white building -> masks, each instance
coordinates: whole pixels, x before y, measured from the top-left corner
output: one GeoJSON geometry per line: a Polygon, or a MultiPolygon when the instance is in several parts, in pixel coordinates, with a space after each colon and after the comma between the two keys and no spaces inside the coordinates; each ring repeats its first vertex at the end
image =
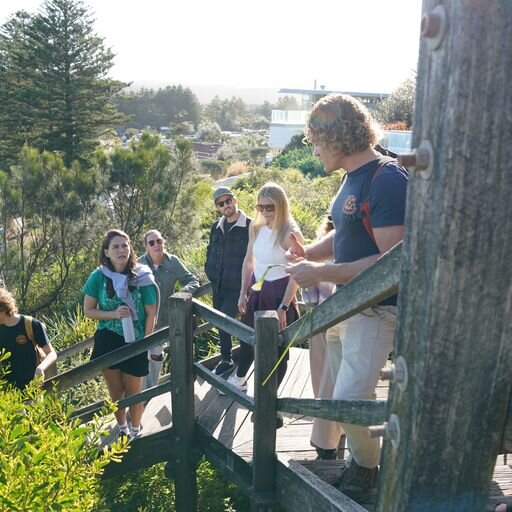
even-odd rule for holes
{"type": "Polygon", "coordinates": [[[292,89],[284,88],[277,91],[281,94],[298,95],[301,97],[301,110],[272,110],[271,122],[269,132],[269,145],[271,149],[278,150],[282,149],[291,139],[293,135],[300,133],[304,130],[309,112],[313,104],[323,97],[331,93],[341,93],[350,95],[358,99],[363,103],[371,110],[375,109],[376,105],[381,101],[390,95],[386,93],[375,93],[353,92],[326,90],[325,88],[315,89],[292,89]]]}

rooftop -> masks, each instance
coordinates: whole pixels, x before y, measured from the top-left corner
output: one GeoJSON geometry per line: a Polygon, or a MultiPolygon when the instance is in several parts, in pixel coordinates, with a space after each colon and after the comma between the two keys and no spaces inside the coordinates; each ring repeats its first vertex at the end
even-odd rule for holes
{"type": "Polygon", "coordinates": [[[340,93],[345,94],[356,97],[377,98],[385,98],[389,96],[389,93],[379,92],[381,93],[369,92],[355,92],[335,90],[321,89],[303,89],[283,88],[278,91],[278,93],[283,94],[295,94],[318,95],[326,95],[332,93],[340,93]]]}

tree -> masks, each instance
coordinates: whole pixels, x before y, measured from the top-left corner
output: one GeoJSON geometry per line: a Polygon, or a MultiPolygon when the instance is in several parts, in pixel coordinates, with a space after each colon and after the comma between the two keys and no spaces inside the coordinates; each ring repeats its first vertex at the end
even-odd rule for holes
{"type": "MultiPolygon", "coordinates": [[[[304,132],[300,132],[300,133],[293,135],[289,142],[284,146],[279,155],[280,156],[285,154],[295,149],[302,149],[306,146],[311,146],[309,143],[305,144],[304,141],[304,132]]],[[[312,152],[310,149],[309,153],[312,154],[312,152]]]]}
{"type": "Polygon", "coordinates": [[[254,112],[256,115],[260,115],[264,117],[265,119],[270,120],[271,116],[271,112],[273,108],[273,106],[269,101],[265,100],[263,104],[259,105],[254,108],[254,112]]]}
{"type": "Polygon", "coordinates": [[[95,200],[98,188],[98,177],[93,169],[83,170],[76,161],[71,168],[67,168],[59,156],[48,152],[40,153],[35,149],[24,146],[19,161],[9,172],[0,172],[0,185],[2,192],[3,227],[5,236],[2,266],[7,285],[15,290],[20,310],[36,312],[65,299],[64,288],[69,279],[82,275],[81,269],[83,249],[89,246],[95,237],[95,224],[90,221],[95,208],[95,200]]]}
{"type": "Polygon", "coordinates": [[[389,124],[399,122],[404,122],[407,129],[411,129],[413,123],[414,107],[416,84],[416,76],[414,75],[405,80],[390,96],[379,105],[377,113],[378,119],[384,124],[389,124]]]}
{"type": "Polygon", "coordinates": [[[170,157],[168,150],[159,143],[158,136],[145,132],[139,142],[134,140],[128,148],[117,147],[110,153],[100,150],[95,157],[99,173],[103,175],[108,202],[111,206],[114,223],[127,233],[135,240],[140,237],[147,223],[159,216],[161,210],[169,203],[171,196],[171,190],[163,185],[168,181],[170,157]]]}
{"type": "Polygon", "coordinates": [[[178,206],[180,201],[196,172],[191,143],[187,140],[178,138],[175,142],[175,147],[170,151],[160,143],[158,136],[144,132],[139,142],[133,141],[128,149],[119,147],[110,153],[99,151],[96,158],[96,164],[99,172],[103,175],[107,202],[111,205],[114,224],[127,232],[134,241],[140,240],[145,230],[156,226],[168,236],[170,231],[174,231],[171,225],[176,224],[178,230],[184,230],[186,224],[177,212],[190,216],[193,212],[181,212],[178,206]]]}
{"type": "Polygon", "coordinates": [[[24,12],[19,12],[0,28],[0,164],[0,169],[9,170],[9,166],[15,163],[24,143],[34,143],[37,137],[37,130],[34,126],[32,115],[32,98],[27,94],[28,82],[26,75],[26,57],[21,48],[26,38],[26,27],[30,20],[30,16],[24,12]]]}
{"type": "Polygon", "coordinates": [[[215,122],[207,121],[203,121],[199,126],[196,136],[199,140],[206,142],[211,142],[215,143],[218,142],[222,142],[223,138],[219,125],[215,122]]]}
{"type": "Polygon", "coordinates": [[[157,91],[142,88],[138,91],[117,96],[114,101],[120,111],[131,118],[124,126],[142,129],[148,127],[159,128],[163,126],[179,125],[185,123],[197,128],[200,119],[201,107],[196,97],[189,88],[178,85],[164,88],[157,91]]]}
{"type": "Polygon", "coordinates": [[[5,118],[6,124],[0,126],[0,138],[13,120],[16,104],[24,106],[24,116],[32,127],[27,138],[36,148],[61,152],[68,167],[74,159],[87,160],[98,143],[98,138],[105,129],[121,122],[124,118],[116,110],[109,99],[128,84],[110,79],[106,76],[113,65],[114,55],[110,49],[105,48],[103,39],[94,33],[93,20],[81,0],[46,0],[39,12],[32,17],[18,13],[2,30],[1,52],[7,57],[8,66],[3,66],[2,72],[10,84],[19,79],[17,90],[9,91],[2,87],[2,96],[8,103],[5,118]]]}
{"type": "Polygon", "coordinates": [[[295,97],[286,95],[286,96],[279,98],[277,103],[276,105],[276,109],[281,110],[301,110],[295,97]]]}
{"type": "Polygon", "coordinates": [[[284,169],[293,168],[301,170],[306,176],[311,177],[323,176],[324,174],[323,166],[319,158],[315,157],[312,153],[312,147],[303,145],[302,146],[284,151],[272,160],[271,167],[284,169]]]}
{"type": "Polygon", "coordinates": [[[198,126],[200,117],[200,105],[196,97],[189,88],[184,88],[180,85],[157,90],[154,100],[155,111],[161,116],[162,121],[160,126],[167,126],[173,123],[178,123],[187,122],[196,127],[198,126]]]}
{"type": "Polygon", "coordinates": [[[239,131],[243,124],[243,120],[247,112],[247,107],[241,98],[232,97],[231,99],[220,100],[219,96],[215,96],[215,98],[206,106],[205,111],[206,116],[212,121],[218,123],[218,124],[222,130],[239,131]]]}
{"type": "Polygon", "coordinates": [[[262,165],[265,155],[268,151],[268,147],[266,138],[257,134],[245,134],[230,139],[220,148],[217,154],[219,159],[230,162],[241,161],[252,163],[258,165],[262,165]]]}
{"type": "Polygon", "coordinates": [[[124,124],[125,129],[132,129],[141,130],[148,126],[157,127],[160,120],[155,117],[153,101],[155,91],[151,89],[141,88],[138,91],[127,93],[122,92],[113,98],[113,103],[117,106],[118,110],[126,115],[126,121],[124,124]]]}

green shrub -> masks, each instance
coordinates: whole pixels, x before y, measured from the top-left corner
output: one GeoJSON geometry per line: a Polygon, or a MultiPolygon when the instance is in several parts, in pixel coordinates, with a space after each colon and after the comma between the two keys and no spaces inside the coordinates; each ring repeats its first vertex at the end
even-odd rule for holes
{"type": "MultiPolygon", "coordinates": [[[[97,321],[87,318],[84,313],[81,305],[76,304],[75,309],[64,315],[55,315],[44,319],[51,342],[57,352],[88,338],[93,336],[97,325],[97,321]]],[[[67,405],[76,408],[80,408],[91,403],[104,399],[108,393],[103,377],[98,376],[91,380],[67,389],[61,393],[61,399],[67,405]]],[[[57,362],[58,374],[81,365],[89,361],[90,355],[88,350],[57,362]]]]}
{"type": "Polygon", "coordinates": [[[285,145],[283,149],[281,150],[280,155],[283,155],[288,152],[295,149],[302,148],[305,146],[304,142],[304,138],[305,136],[303,131],[301,131],[301,132],[294,135],[292,137],[289,142],[285,145]]]}
{"type": "Polygon", "coordinates": [[[304,146],[300,148],[293,149],[285,153],[282,153],[272,160],[271,167],[283,169],[294,168],[301,170],[307,177],[314,177],[323,176],[324,172],[322,164],[319,158],[313,156],[311,146],[304,146]]]}
{"type": "MultiPolygon", "coordinates": [[[[169,512],[175,510],[174,483],[164,476],[164,464],[159,464],[147,469],[143,469],[126,476],[119,477],[104,482],[102,486],[104,498],[110,512],[169,512]]],[[[214,471],[208,462],[204,461],[199,464],[197,472],[198,494],[198,512],[244,512],[249,511],[248,498],[238,491],[235,485],[228,482],[221,477],[218,472],[214,471]]]]}
{"type": "MultiPolygon", "coordinates": [[[[97,417],[89,425],[80,425],[78,421],[70,419],[71,409],[66,409],[58,397],[39,390],[37,383],[33,383],[23,392],[12,388],[0,377],[0,511],[71,511],[84,512],[105,510],[99,491],[99,479],[105,466],[111,461],[118,460],[126,448],[121,442],[115,443],[98,454],[98,444],[105,427],[103,417],[97,417]]],[[[109,406],[103,413],[113,412],[113,407],[109,406]]]]}
{"type": "Polygon", "coordinates": [[[97,321],[91,319],[86,317],[80,304],[76,304],[74,309],[63,315],[55,315],[51,317],[46,317],[44,320],[52,344],[58,352],[69,346],[73,345],[94,335],[96,329],[97,321]]]}
{"type": "Polygon", "coordinates": [[[226,163],[224,161],[213,159],[206,159],[200,161],[200,166],[202,171],[209,173],[214,179],[218,179],[225,174],[226,167],[226,163]]]}

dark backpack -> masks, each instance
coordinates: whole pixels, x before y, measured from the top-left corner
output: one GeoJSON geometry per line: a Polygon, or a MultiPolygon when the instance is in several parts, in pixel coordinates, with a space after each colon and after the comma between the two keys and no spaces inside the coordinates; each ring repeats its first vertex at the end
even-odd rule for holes
{"type": "MultiPolygon", "coordinates": [[[[367,174],[365,181],[363,184],[361,196],[362,199],[359,204],[358,211],[351,216],[351,221],[354,222],[360,219],[364,225],[365,229],[372,240],[376,243],[371,223],[370,214],[370,189],[373,181],[387,164],[391,162],[396,162],[396,154],[379,145],[377,145],[373,148],[387,158],[382,160],[379,166],[367,174]]],[[[408,172],[404,167],[399,167],[400,172],[408,179],[408,172]]]]}

